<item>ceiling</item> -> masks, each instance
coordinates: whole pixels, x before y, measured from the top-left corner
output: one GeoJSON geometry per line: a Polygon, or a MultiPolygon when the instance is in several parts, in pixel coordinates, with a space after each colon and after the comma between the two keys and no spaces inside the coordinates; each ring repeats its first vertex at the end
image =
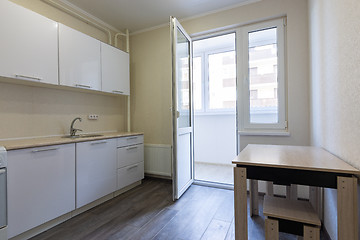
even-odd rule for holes
{"type": "Polygon", "coordinates": [[[130,33],[136,32],[166,24],[169,22],[169,16],[174,16],[179,19],[184,19],[209,13],[227,9],[253,2],[257,0],[100,0],[62,0],[62,2],[75,6],[114,27],[120,30],[129,29],[130,33]]]}

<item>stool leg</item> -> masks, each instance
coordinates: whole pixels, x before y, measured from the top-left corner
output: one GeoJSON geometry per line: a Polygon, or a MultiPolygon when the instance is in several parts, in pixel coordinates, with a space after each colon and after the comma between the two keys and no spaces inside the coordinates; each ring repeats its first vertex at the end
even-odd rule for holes
{"type": "Polygon", "coordinates": [[[304,225],[304,240],[320,240],[320,229],[319,227],[315,227],[304,225]]]}
{"type": "Polygon", "coordinates": [[[279,225],[277,220],[273,219],[266,218],[265,221],[265,239],[268,240],[278,240],[279,238],[279,225]]]}
{"type": "Polygon", "coordinates": [[[266,194],[270,196],[273,196],[273,182],[268,182],[270,181],[266,182],[267,187],[267,191],[266,194]]]}

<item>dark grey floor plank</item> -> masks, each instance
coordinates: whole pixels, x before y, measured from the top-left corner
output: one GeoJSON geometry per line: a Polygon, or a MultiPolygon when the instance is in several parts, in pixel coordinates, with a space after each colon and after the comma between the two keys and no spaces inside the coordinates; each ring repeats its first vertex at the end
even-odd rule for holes
{"type": "Polygon", "coordinates": [[[189,221],[187,225],[184,229],[184,231],[179,237],[190,240],[196,239],[200,239],[206,230],[213,219],[215,214],[220,207],[225,198],[226,195],[229,190],[218,189],[214,189],[214,192],[210,198],[206,201],[202,207],[193,218],[189,221]]]}
{"type": "Polygon", "coordinates": [[[215,219],[213,219],[206,230],[201,238],[201,240],[212,240],[225,239],[231,223],[215,219]]]}
{"type": "MultiPolygon", "coordinates": [[[[194,195],[191,201],[189,201],[187,205],[167,224],[153,239],[159,240],[161,239],[165,240],[170,239],[177,239],[175,238],[185,239],[181,237],[189,223],[194,219],[198,212],[205,206],[207,206],[207,202],[211,201],[212,198],[215,193],[212,189],[205,187],[200,187],[200,188],[196,195],[194,195]],[[204,196],[200,199],[199,196],[204,196]]],[[[188,192],[184,193],[188,195],[188,192]]],[[[195,186],[198,187],[200,186],[195,186]]]]}
{"type": "Polygon", "coordinates": [[[168,208],[166,208],[157,214],[154,218],[128,238],[129,239],[137,239],[142,240],[151,239],[168,224],[168,222],[172,220],[178,212],[179,211],[174,209],[168,208]]]}
{"type": "MultiPolygon", "coordinates": [[[[119,196],[81,214],[34,237],[33,240],[93,240],[132,240],[145,239],[198,240],[202,239],[233,240],[234,236],[233,191],[194,185],[189,188],[180,199],[175,202],[172,201],[172,186],[170,181],[154,179],[145,179],[141,185],[119,196]]],[[[264,240],[264,217],[262,213],[262,196],[259,204],[260,216],[248,218],[249,239],[264,240]]],[[[296,239],[297,236],[281,233],[279,239],[288,240],[296,239]]],[[[322,233],[321,239],[326,240],[322,233]]]]}
{"type": "Polygon", "coordinates": [[[224,192],[225,198],[218,209],[214,217],[214,219],[225,221],[231,223],[234,217],[234,195],[233,191],[227,190],[229,191],[224,192]]]}

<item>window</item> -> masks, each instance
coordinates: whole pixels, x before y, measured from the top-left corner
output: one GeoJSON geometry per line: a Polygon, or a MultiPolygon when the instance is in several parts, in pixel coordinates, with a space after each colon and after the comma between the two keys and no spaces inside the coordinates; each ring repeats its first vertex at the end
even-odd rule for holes
{"type": "Polygon", "coordinates": [[[235,33],[231,33],[194,41],[193,42],[193,48],[194,52],[193,63],[193,73],[194,101],[195,111],[205,113],[222,113],[229,112],[234,113],[236,108],[236,63],[235,40],[235,33]]]}
{"type": "Polygon", "coordinates": [[[243,27],[237,30],[237,36],[242,44],[239,48],[240,53],[239,56],[241,64],[239,67],[240,76],[245,76],[244,82],[238,90],[241,97],[239,106],[240,112],[240,125],[243,131],[260,130],[286,130],[285,96],[284,49],[284,28],[283,19],[280,19],[243,27]]]}

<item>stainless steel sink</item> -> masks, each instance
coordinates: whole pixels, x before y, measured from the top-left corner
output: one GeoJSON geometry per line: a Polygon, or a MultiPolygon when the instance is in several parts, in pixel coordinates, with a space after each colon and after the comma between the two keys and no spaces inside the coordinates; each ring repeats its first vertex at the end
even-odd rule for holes
{"type": "Polygon", "coordinates": [[[80,135],[76,135],[72,136],[68,135],[67,136],[63,136],[63,138],[84,138],[95,137],[99,137],[104,135],[98,134],[82,134],[80,135]]]}

